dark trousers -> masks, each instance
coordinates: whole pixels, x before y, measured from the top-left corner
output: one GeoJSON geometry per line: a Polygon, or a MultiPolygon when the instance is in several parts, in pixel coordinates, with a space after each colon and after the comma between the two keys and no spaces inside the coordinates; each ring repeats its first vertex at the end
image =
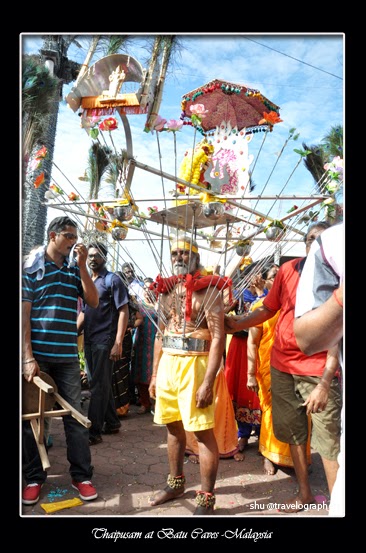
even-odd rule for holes
{"type": "MultiPolygon", "coordinates": [[[[89,445],[89,431],[70,415],[65,415],[63,419],[67,448],[67,458],[70,464],[70,474],[75,481],[80,482],[92,479],[93,470],[89,445]]],[[[51,376],[56,382],[58,393],[72,406],[80,412],[81,400],[81,391],[80,368],[79,362],[61,363],[39,362],[40,369],[51,376]]],[[[23,472],[26,483],[42,483],[46,480],[47,474],[43,469],[35,439],[29,421],[23,421],[22,426],[22,456],[23,472]]]]}
{"type": "Polygon", "coordinates": [[[104,421],[109,428],[116,428],[121,426],[116,410],[115,405],[112,388],[113,362],[109,358],[111,348],[107,345],[95,344],[85,344],[84,347],[86,359],[91,376],[90,387],[91,396],[90,397],[88,416],[92,424],[89,430],[90,437],[96,437],[101,435],[104,421]]]}
{"type": "Polygon", "coordinates": [[[255,425],[248,423],[240,421],[237,421],[238,427],[238,438],[249,438],[251,435],[252,430],[256,430],[255,431],[256,436],[259,436],[260,430],[260,425],[255,425]]]}

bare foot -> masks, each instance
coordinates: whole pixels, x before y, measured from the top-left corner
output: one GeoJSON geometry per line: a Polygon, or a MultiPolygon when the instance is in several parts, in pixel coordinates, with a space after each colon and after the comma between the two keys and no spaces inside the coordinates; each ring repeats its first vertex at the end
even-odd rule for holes
{"type": "Polygon", "coordinates": [[[167,486],[165,488],[157,493],[153,499],[149,501],[151,506],[154,506],[159,505],[171,500],[176,499],[183,496],[185,490],[184,486],[178,489],[169,488],[171,487],[167,486]]]}
{"type": "Polygon", "coordinates": [[[240,462],[238,461],[243,461],[245,458],[245,454],[243,452],[239,451],[238,453],[234,454],[234,460],[240,462]]]}
{"type": "Polygon", "coordinates": [[[281,504],[279,510],[278,508],[278,512],[291,513],[295,513],[304,510],[304,507],[310,505],[316,505],[317,503],[314,498],[309,498],[308,500],[304,501],[299,497],[295,498],[281,504]]]}
{"type": "Polygon", "coordinates": [[[239,438],[238,443],[239,451],[242,452],[243,452],[248,443],[248,438],[239,438]]]}
{"type": "Polygon", "coordinates": [[[263,466],[263,472],[268,475],[275,475],[277,471],[277,468],[268,458],[264,457],[263,466]]]}
{"type": "Polygon", "coordinates": [[[192,463],[195,464],[199,464],[200,460],[199,462],[199,456],[194,454],[192,454],[188,456],[188,460],[192,463]]]}

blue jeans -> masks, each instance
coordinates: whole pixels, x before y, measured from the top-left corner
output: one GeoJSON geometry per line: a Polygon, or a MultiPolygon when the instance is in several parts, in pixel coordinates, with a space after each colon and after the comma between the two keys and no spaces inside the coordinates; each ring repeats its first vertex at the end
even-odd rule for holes
{"type": "MultiPolygon", "coordinates": [[[[70,464],[70,472],[72,479],[78,482],[91,479],[93,474],[89,444],[89,431],[70,415],[65,415],[63,419],[67,448],[67,458],[70,464]]],[[[59,394],[72,406],[80,412],[81,403],[81,391],[80,368],[79,362],[60,363],[44,362],[39,362],[40,369],[51,376],[54,380],[59,394]]],[[[22,431],[22,459],[24,478],[27,484],[36,482],[41,484],[47,479],[47,473],[43,469],[37,446],[29,421],[24,421],[22,431]]]]}
{"type": "Polygon", "coordinates": [[[97,437],[101,435],[104,423],[105,422],[107,427],[112,428],[119,428],[121,424],[117,415],[115,405],[113,394],[112,384],[113,366],[114,362],[109,357],[111,348],[109,346],[100,344],[84,344],[85,357],[91,374],[90,389],[91,394],[89,404],[88,417],[92,424],[89,430],[90,437],[97,437]]]}

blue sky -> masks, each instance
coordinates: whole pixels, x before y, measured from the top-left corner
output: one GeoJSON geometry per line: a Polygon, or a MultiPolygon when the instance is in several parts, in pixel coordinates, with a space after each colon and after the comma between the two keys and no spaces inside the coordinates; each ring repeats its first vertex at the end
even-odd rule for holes
{"type": "MultiPolygon", "coordinates": [[[[214,79],[222,79],[257,89],[280,108],[280,116],[283,122],[274,126],[273,132],[268,135],[253,175],[256,186],[254,194],[311,194],[314,190],[314,182],[302,162],[290,179],[299,157],[293,150],[302,148],[302,142],[317,145],[332,127],[344,122],[344,35],[326,33],[306,35],[292,34],[252,35],[180,35],[181,47],[171,71],[167,76],[159,114],[166,119],[178,119],[181,113],[180,102],[184,94],[214,79]],[[292,141],[288,144],[275,169],[273,167],[292,127],[300,134],[297,142],[292,141]]],[[[65,103],[61,101],[57,130],[54,161],[65,176],[54,168],[51,179],[68,192],[76,188],[83,196],[87,196],[88,186],[77,178],[84,174],[91,139],[80,126],[80,119],[65,103]]],[[[134,157],[141,163],[157,168],[162,164],[163,171],[174,174],[175,166],[179,166],[185,151],[193,145],[194,130],[186,125],[177,135],[177,154],[175,158],[172,133],[159,133],[161,162],[156,134],[144,133],[145,115],[128,116],[132,132],[134,157]]],[[[135,200],[162,197],[162,179],[136,168],[132,186],[135,200]]],[[[144,274],[155,277],[158,271],[156,263],[150,260],[147,265],[148,242],[137,233],[138,241],[125,241],[123,245],[125,259],[131,256],[144,274]]],[[[147,54],[144,46],[146,37],[135,35],[127,52],[147,68],[147,54]]],[[[257,209],[265,213],[271,208],[270,216],[278,218],[295,202],[279,200],[274,203],[258,203],[257,209]]],[[[22,37],[23,52],[36,53],[43,43],[39,36],[26,33],[22,37]]],[[[120,129],[113,132],[113,139],[118,149],[126,147],[122,123],[120,129]]],[[[70,58],[83,64],[85,53],[70,47],[68,54],[70,58]]],[[[249,144],[249,152],[256,155],[262,139],[261,132],[249,144]]],[[[146,207],[158,204],[153,201],[141,203],[140,209],[146,213],[146,207]]],[[[63,96],[67,96],[72,84],[63,87],[63,96]]],[[[61,212],[50,209],[50,217],[58,216],[61,212]]],[[[174,182],[167,183],[166,190],[174,189],[174,182]]]]}

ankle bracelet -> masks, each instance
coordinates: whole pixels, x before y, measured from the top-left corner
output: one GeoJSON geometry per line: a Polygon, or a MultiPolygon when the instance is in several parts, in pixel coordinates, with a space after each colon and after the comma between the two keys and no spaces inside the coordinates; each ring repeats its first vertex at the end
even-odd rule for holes
{"type": "Polygon", "coordinates": [[[214,507],[216,499],[215,494],[213,493],[201,491],[197,491],[196,494],[196,502],[198,506],[205,507],[207,508],[214,507]]]}
{"type": "Polygon", "coordinates": [[[179,476],[174,477],[169,474],[167,479],[167,483],[170,488],[174,489],[178,489],[183,487],[186,481],[185,477],[183,474],[179,476]]]}

